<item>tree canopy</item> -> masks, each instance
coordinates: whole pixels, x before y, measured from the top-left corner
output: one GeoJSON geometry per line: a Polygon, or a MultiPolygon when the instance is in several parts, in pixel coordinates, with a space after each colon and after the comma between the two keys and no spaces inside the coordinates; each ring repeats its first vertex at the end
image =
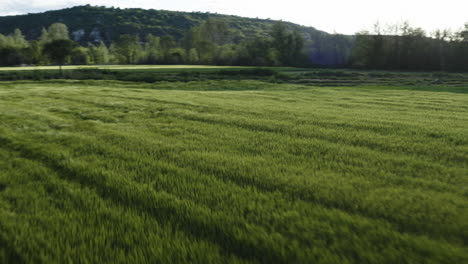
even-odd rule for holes
{"type": "Polygon", "coordinates": [[[67,57],[71,56],[74,49],[77,46],[76,43],[70,40],[66,39],[58,39],[50,42],[44,45],[43,52],[48,56],[49,56],[52,61],[60,65],[60,71],[61,69],[61,65],[65,64],[67,57]]]}

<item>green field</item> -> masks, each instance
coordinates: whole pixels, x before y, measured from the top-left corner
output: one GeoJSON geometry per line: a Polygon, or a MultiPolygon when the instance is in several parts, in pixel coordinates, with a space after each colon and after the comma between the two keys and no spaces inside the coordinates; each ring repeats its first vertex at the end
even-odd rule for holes
{"type": "MultiPolygon", "coordinates": [[[[235,68],[253,68],[251,67],[221,66],[190,65],[89,65],[78,65],[74,66],[63,66],[64,70],[89,69],[121,70],[129,69],[134,70],[149,70],[178,69],[176,70],[185,69],[212,69],[235,68]]],[[[57,70],[59,66],[27,66],[25,67],[1,67],[0,71],[22,71],[45,70],[57,70]]]]}
{"type": "Polygon", "coordinates": [[[254,80],[226,80],[140,83],[105,80],[0,81],[0,263],[343,263],[468,263],[468,86],[383,86],[325,87],[254,80]]]}

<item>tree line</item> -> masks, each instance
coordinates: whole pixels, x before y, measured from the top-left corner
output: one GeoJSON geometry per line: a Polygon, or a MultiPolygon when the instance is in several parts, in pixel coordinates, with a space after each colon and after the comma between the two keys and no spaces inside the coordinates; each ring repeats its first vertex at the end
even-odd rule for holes
{"type": "Polygon", "coordinates": [[[191,28],[180,41],[169,35],[160,37],[149,34],[142,38],[137,35],[124,34],[111,43],[98,42],[81,45],[70,40],[67,25],[57,22],[44,29],[38,39],[27,41],[19,29],[6,36],[0,34],[0,66],[27,65],[70,64],[81,65],[104,64],[190,64],[268,66],[316,66],[315,61],[323,61],[321,55],[332,59],[328,66],[334,66],[369,69],[396,70],[468,70],[468,23],[460,32],[437,31],[428,36],[422,29],[411,27],[408,23],[383,29],[376,23],[373,32],[366,31],[360,32],[354,37],[354,45],[344,59],[339,55],[348,53],[335,40],[332,48],[325,43],[316,43],[314,50],[307,46],[302,33],[297,29],[290,28],[287,24],[280,22],[274,25],[267,36],[259,36],[238,41],[234,41],[229,27],[223,20],[210,18],[199,25],[191,28]],[[338,54],[335,59],[333,54],[338,54]]]}
{"type": "Polygon", "coordinates": [[[201,24],[190,29],[182,40],[177,40],[172,36],[168,35],[161,37],[148,34],[142,39],[136,35],[124,34],[108,45],[103,42],[95,44],[80,45],[70,40],[67,26],[61,23],[52,24],[48,29],[43,29],[38,40],[26,41],[20,30],[16,29],[12,34],[6,36],[0,35],[0,66],[7,66],[27,64],[32,65],[44,65],[52,63],[62,64],[63,63],[80,65],[97,64],[206,64],[217,65],[290,66],[306,66],[307,61],[304,49],[304,40],[299,30],[292,30],[282,23],[274,25],[268,37],[259,37],[243,41],[237,45],[233,43],[230,29],[223,21],[215,19],[209,19],[201,24]],[[54,50],[63,52],[63,45],[69,45],[70,49],[62,61],[54,55],[54,50]]]}
{"type": "Polygon", "coordinates": [[[356,68],[387,70],[414,70],[437,71],[459,71],[468,70],[468,23],[459,32],[452,32],[449,30],[440,30],[427,34],[423,29],[412,27],[406,22],[399,25],[395,25],[382,28],[379,24],[375,24],[372,32],[366,31],[359,32],[355,37],[354,46],[349,62],[350,66],[356,68]]]}

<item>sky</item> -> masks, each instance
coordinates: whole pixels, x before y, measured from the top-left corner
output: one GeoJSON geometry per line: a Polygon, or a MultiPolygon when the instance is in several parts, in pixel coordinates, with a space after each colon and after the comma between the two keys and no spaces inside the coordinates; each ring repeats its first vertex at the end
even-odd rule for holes
{"type": "Polygon", "coordinates": [[[389,24],[401,23],[406,20],[413,26],[422,28],[430,33],[437,29],[450,29],[454,31],[460,29],[468,20],[468,0],[289,0],[285,1],[273,0],[91,0],[0,0],[0,16],[33,13],[59,9],[72,6],[89,4],[102,6],[127,8],[132,7],[150,9],[159,9],[179,11],[196,11],[217,13],[250,17],[267,18],[292,22],[326,31],[330,33],[352,34],[365,29],[371,30],[377,21],[383,27],[389,24]]]}

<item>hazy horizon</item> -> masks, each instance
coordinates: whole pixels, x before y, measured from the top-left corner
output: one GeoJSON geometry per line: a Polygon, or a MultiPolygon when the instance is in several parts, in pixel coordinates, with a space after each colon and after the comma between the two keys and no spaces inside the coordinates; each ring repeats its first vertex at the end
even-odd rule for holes
{"type": "Polygon", "coordinates": [[[306,26],[310,26],[330,33],[353,34],[359,31],[372,28],[377,21],[383,26],[400,23],[407,20],[413,26],[422,28],[429,33],[437,29],[449,29],[454,31],[463,27],[464,23],[468,23],[468,16],[465,11],[468,7],[468,3],[461,0],[446,0],[443,5],[435,1],[423,1],[419,0],[411,1],[396,0],[391,2],[380,2],[368,0],[349,1],[331,0],[324,2],[300,0],[293,0],[286,2],[271,2],[262,0],[256,1],[239,0],[235,2],[222,0],[208,0],[190,1],[186,0],[174,1],[165,1],[139,0],[131,3],[121,0],[97,0],[93,1],[85,0],[5,0],[0,3],[0,16],[17,15],[55,10],[86,4],[101,6],[127,8],[158,9],[191,12],[208,12],[247,17],[288,21],[306,26]]]}

